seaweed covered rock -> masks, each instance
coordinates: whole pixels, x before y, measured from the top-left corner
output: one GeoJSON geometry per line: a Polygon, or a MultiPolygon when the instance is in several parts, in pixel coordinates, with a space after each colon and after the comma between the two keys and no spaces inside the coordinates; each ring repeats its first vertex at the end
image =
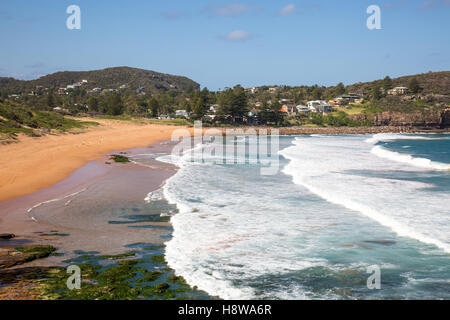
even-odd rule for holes
{"type": "Polygon", "coordinates": [[[5,234],[0,234],[0,240],[9,240],[15,238],[15,235],[14,234],[4,233],[5,234]]]}

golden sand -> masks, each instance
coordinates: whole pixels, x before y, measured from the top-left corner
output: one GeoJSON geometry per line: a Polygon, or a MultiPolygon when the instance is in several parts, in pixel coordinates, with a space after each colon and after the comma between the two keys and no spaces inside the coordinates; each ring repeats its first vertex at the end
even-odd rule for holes
{"type": "Polygon", "coordinates": [[[101,158],[104,154],[127,149],[143,147],[156,142],[170,139],[173,131],[184,127],[150,124],[128,121],[84,119],[99,122],[99,126],[87,129],[83,132],[76,134],[70,133],[37,137],[19,136],[19,142],[7,145],[0,145],[0,202],[36,192],[42,188],[48,187],[64,179],[87,162],[101,158]]]}

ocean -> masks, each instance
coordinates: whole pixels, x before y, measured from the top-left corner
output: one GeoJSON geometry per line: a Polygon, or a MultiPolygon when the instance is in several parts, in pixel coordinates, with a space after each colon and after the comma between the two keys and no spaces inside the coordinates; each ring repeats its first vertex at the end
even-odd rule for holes
{"type": "Polygon", "coordinates": [[[172,238],[165,244],[165,256],[168,264],[192,286],[196,286],[211,296],[226,299],[450,299],[450,134],[377,134],[373,135],[337,135],[279,136],[278,170],[272,175],[261,175],[262,164],[255,160],[260,156],[253,147],[258,142],[256,137],[239,137],[226,147],[228,151],[225,156],[204,151],[218,142],[198,144],[190,151],[174,156],[160,156],[157,160],[174,164],[180,168],[161,188],[147,197],[149,203],[166,199],[173,207],[174,214],[170,218],[173,228],[172,238]],[[367,284],[374,271],[378,270],[379,286],[374,287],[367,284]]]}

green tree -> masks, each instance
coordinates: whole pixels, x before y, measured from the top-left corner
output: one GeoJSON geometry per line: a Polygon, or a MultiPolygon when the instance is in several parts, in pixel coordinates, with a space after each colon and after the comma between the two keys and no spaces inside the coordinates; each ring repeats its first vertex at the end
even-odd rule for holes
{"type": "Polygon", "coordinates": [[[383,80],[383,81],[382,85],[385,92],[387,93],[387,91],[393,88],[393,84],[392,79],[388,76],[386,76],[383,80]]]}
{"type": "Polygon", "coordinates": [[[409,82],[408,87],[411,92],[415,94],[420,92],[421,90],[421,88],[416,78],[414,78],[409,82]]]}
{"type": "Polygon", "coordinates": [[[96,97],[90,97],[88,101],[88,106],[90,111],[97,112],[99,111],[99,103],[96,97]]]}
{"type": "Polygon", "coordinates": [[[55,103],[54,96],[52,91],[50,91],[47,96],[47,105],[49,108],[53,108],[55,107],[55,103]]]}
{"type": "Polygon", "coordinates": [[[342,82],[338,83],[338,84],[335,89],[336,95],[343,95],[345,92],[345,87],[343,83],[342,82]]]}
{"type": "Polygon", "coordinates": [[[372,99],[375,100],[379,100],[381,99],[383,95],[382,96],[381,86],[379,85],[375,85],[372,89],[371,96],[372,94],[372,99]]]}
{"type": "Polygon", "coordinates": [[[151,98],[149,102],[149,106],[150,112],[152,117],[157,117],[159,115],[160,105],[157,99],[153,97],[154,98],[151,98]]]}
{"type": "Polygon", "coordinates": [[[281,105],[277,100],[270,104],[265,101],[263,102],[259,115],[259,120],[263,123],[274,123],[278,126],[283,120],[283,116],[281,110],[281,105]]]}
{"type": "Polygon", "coordinates": [[[201,119],[205,114],[205,106],[201,98],[197,98],[193,103],[192,111],[194,114],[195,119],[201,119]]]}
{"type": "Polygon", "coordinates": [[[123,114],[124,108],[124,106],[120,95],[116,93],[113,93],[108,97],[107,102],[107,114],[115,116],[123,114]]]}

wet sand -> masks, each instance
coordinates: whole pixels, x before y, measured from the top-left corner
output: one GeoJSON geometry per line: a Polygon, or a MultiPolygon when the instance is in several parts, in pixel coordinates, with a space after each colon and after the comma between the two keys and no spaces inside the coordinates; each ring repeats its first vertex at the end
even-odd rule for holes
{"type": "Polygon", "coordinates": [[[150,209],[144,201],[149,192],[159,189],[166,179],[176,173],[176,167],[154,160],[159,154],[168,154],[174,145],[169,142],[158,142],[143,148],[126,150],[125,155],[133,159],[137,155],[144,155],[143,161],[121,164],[108,161],[108,157],[91,161],[74,172],[67,178],[47,188],[42,189],[37,192],[0,203],[0,233],[15,233],[16,239],[0,242],[1,248],[13,248],[19,246],[33,244],[53,245],[64,256],[54,256],[31,263],[30,265],[60,265],[62,261],[75,256],[74,251],[97,252],[104,254],[117,254],[129,250],[125,246],[136,243],[162,243],[171,233],[169,221],[150,221],[145,219],[150,209]],[[128,221],[126,217],[143,216],[143,221],[128,221]]]}

